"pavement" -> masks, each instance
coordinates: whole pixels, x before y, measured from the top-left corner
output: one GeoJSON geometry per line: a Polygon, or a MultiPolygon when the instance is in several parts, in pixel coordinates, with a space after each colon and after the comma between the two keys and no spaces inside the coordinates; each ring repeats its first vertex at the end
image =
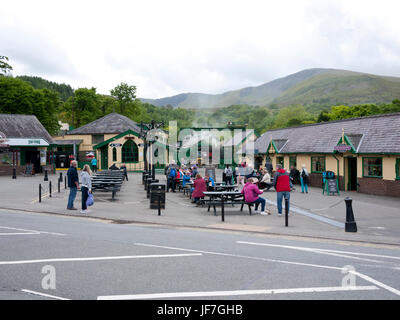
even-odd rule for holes
{"type": "MultiPolygon", "coordinates": [[[[333,196],[323,195],[321,188],[309,188],[309,194],[299,192],[300,186],[296,186],[297,190],[291,193],[289,226],[285,228],[285,218],[277,216],[276,201],[276,192],[270,190],[262,195],[267,201],[267,206],[272,212],[271,216],[254,215],[250,216],[246,205],[241,213],[239,206],[225,208],[225,222],[221,222],[221,210],[217,206],[217,217],[212,211],[208,212],[206,207],[197,207],[190,202],[189,198],[181,193],[166,193],[166,208],[159,217],[157,210],[149,210],[149,201],[146,197],[146,192],[141,182],[141,173],[129,173],[129,181],[124,182],[121,191],[117,193],[116,200],[111,202],[111,193],[94,192],[95,203],[86,216],[77,211],[66,210],[67,201],[69,190],[65,189],[64,182],[60,185],[60,192],[58,192],[58,175],[49,175],[49,179],[52,183],[52,196],[49,195],[49,182],[44,181],[43,176],[27,177],[19,176],[14,180],[9,177],[0,177],[1,210],[32,212],[85,217],[110,221],[121,224],[128,223],[143,223],[148,224],[217,230],[226,230],[246,232],[261,234],[293,236],[395,245],[400,245],[400,198],[373,196],[351,192],[342,192],[338,195],[333,196]],[[358,228],[356,233],[345,232],[344,227],[346,216],[346,208],[344,200],[347,196],[352,198],[353,211],[358,228]],[[42,187],[42,201],[38,202],[39,183],[42,187]]],[[[74,205],[79,208],[81,199],[79,191],[74,205]]],[[[161,182],[165,182],[165,176],[158,173],[156,177],[161,182]]],[[[222,176],[217,169],[217,177],[222,176]]]]}

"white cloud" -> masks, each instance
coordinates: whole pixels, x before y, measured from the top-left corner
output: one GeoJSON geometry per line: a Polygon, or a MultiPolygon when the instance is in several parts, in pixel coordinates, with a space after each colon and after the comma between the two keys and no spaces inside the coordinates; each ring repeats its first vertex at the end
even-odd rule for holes
{"type": "Polygon", "coordinates": [[[137,86],[138,96],[156,98],[187,92],[219,93],[266,82],[306,68],[321,67],[339,68],[372,73],[400,76],[400,20],[397,16],[400,8],[396,1],[358,1],[353,0],[321,1],[310,0],[272,1],[255,0],[243,1],[222,0],[212,1],[169,0],[127,1],[6,1],[2,2],[0,14],[0,54],[8,56],[16,74],[34,74],[55,81],[70,83],[74,87],[96,87],[100,93],[108,93],[114,86],[123,81],[137,86]]]}

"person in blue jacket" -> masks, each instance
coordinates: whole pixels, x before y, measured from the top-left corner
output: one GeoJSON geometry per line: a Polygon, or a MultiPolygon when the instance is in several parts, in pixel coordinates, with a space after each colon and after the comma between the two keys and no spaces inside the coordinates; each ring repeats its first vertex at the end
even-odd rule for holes
{"type": "Polygon", "coordinates": [[[204,179],[206,183],[207,187],[208,190],[209,188],[211,191],[214,187],[215,186],[215,182],[213,178],[208,175],[207,176],[206,174],[204,179]]]}
{"type": "Polygon", "coordinates": [[[186,183],[190,182],[191,180],[191,175],[189,171],[186,171],[183,176],[182,179],[182,186],[185,187],[186,183]]]}

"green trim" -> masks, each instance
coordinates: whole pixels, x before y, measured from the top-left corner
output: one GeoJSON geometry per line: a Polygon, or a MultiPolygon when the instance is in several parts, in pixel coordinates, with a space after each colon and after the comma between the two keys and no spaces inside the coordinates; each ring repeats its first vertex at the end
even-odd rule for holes
{"type": "MultiPolygon", "coordinates": [[[[383,161],[382,157],[362,157],[362,174],[363,178],[383,178],[383,161]],[[381,174],[380,176],[366,175],[364,173],[365,165],[364,160],[367,159],[373,159],[376,158],[381,159],[381,163],[382,162],[380,166],[381,168],[381,174]]],[[[379,165],[375,165],[373,166],[377,166],[379,165]]]]}
{"type": "Polygon", "coordinates": [[[98,149],[104,146],[109,144],[109,143],[114,141],[126,135],[131,134],[137,136],[135,137],[139,137],[139,134],[131,130],[128,130],[124,132],[107,140],[100,143],[94,146],[93,147],[94,150],[98,149]]]}
{"type": "Polygon", "coordinates": [[[271,143],[275,151],[275,154],[279,154],[279,151],[276,146],[274,141],[272,139],[268,146],[267,151],[266,155],[267,154],[269,154],[268,150],[270,149],[271,145],[271,143]]]}
{"type": "Polygon", "coordinates": [[[397,158],[396,161],[396,180],[400,180],[400,158],[397,158]]]}
{"type": "MultiPolygon", "coordinates": [[[[345,143],[343,143],[343,141],[342,137],[340,138],[338,143],[336,144],[338,145],[342,144],[346,144],[350,146],[351,148],[351,153],[356,154],[357,152],[356,148],[354,146],[346,135],[345,133],[344,136],[345,143]]],[[[335,151],[333,152],[335,153],[339,153],[341,152],[335,151]]]]}
{"type": "Polygon", "coordinates": [[[310,172],[313,173],[324,173],[322,172],[327,170],[326,169],[326,156],[324,155],[322,156],[311,156],[310,158],[311,164],[310,169],[311,167],[310,172]],[[324,167],[323,171],[317,171],[313,171],[313,158],[317,158],[316,157],[322,158],[323,156],[324,160],[324,167]]]}

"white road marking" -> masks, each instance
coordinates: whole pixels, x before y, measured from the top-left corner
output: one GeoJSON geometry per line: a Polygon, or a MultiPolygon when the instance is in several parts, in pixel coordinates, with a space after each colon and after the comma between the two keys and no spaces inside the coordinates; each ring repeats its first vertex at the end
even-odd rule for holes
{"type": "Polygon", "coordinates": [[[21,291],[26,293],[36,295],[50,298],[58,300],[71,300],[69,299],[60,297],[46,294],[25,289],[22,289],[21,291]]]}
{"type": "Polygon", "coordinates": [[[280,248],[292,249],[297,250],[309,252],[322,254],[335,256],[358,260],[365,261],[380,263],[387,263],[383,261],[382,261],[363,258],[345,255],[340,253],[344,253],[351,254],[350,252],[346,252],[330,250],[320,249],[316,248],[302,247],[292,246],[282,245],[263,243],[250,242],[242,241],[236,241],[236,243],[243,244],[259,246],[277,247],[280,248]]]}
{"type": "Polygon", "coordinates": [[[62,258],[50,259],[30,260],[8,261],[0,261],[0,265],[8,265],[29,264],[39,263],[58,262],[63,262],[86,261],[90,261],[113,260],[131,259],[154,258],[161,258],[178,257],[201,256],[201,252],[196,254],[176,254],[154,255],[145,255],[123,256],[100,257],[82,258],[62,258]]]}
{"type": "Polygon", "coordinates": [[[34,230],[23,229],[19,228],[9,227],[4,226],[0,226],[1,229],[14,230],[19,231],[23,231],[32,233],[43,234],[47,234],[61,236],[65,236],[65,234],[50,232],[34,230]]]}
{"type": "Polygon", "coordinates": [[[249,290],[218,291],[190,292],[157,293],[149,294],[118,295],[102,296],[97,297],[98,300],[124,300],[147,299],[166,299],[170,298],[205,297],[232,296],[255,295],[285,294],[298,293],[308,293],[327,292],[350,291],[373,290],[379,290],[379,288],[375,286],[350,286],[346,287],[323,287],[303,288],[281,289],[271,289],[249,290]]]}
{"type": "MultiPolygon", "coordinates": [[[[263,258],[257,257],[247,256],[232,254],[216,252],[204,251],[200,250],[188,249],[172,247],[155,245],[151,244],[135,243],[135,245],[142,246],[162,248],[174,250],[178,250],[192,252],[198,252],[206,254],[211,254],[215,255],[228,256],[239,258],[270,262],[286,264],[294,265],[298,265],[308,267],[324,268],[325,269],[338,270],[342,271],[343,269],[342,267],[338,267],[323,265],[312,264],[281,260],[263,258]]],[[[370,277],[365,275],[358,272],[354,272],[354,274],[359,276],[365,280],[377,285],[397,295],[400,295],[400,291],[396,289],[382,283],[370,277]]]]}
{"type": "Polygon", "coordinates": [[[26,232],[22,233],[0,233],[0,236],[4,236],[17,235],[40,235],[40,233],[29,233],[26,232]]]}

